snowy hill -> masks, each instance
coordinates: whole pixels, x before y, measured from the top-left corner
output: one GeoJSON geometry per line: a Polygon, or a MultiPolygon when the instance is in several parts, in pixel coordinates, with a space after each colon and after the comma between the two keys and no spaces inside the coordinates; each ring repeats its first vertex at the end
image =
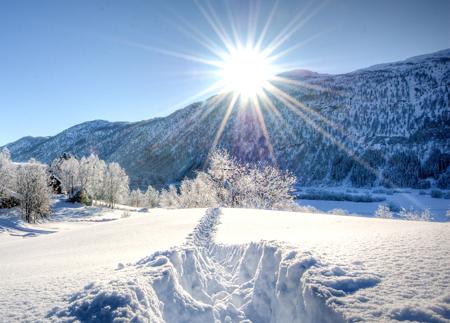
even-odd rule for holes
{"type": "MultiPolygon", "coordinates": [[[[0,248],[2,287],[0,291],[0,318],[5,321],[106,322],[112,321],[155,322],[332,322],[355,321],[380,322],[397,321],[448,322],[450,318],[450,297],[448,286],[450,279],[450,264],[448,253],[450,223],[435,223],[273,211],[234,209],[199,209],[171,210],[153,209],[146,213],[130,212],[131,216],[121,217],[122,211],[78,207],[58,207],[56,220],[39,225],[20,225],[16,223],[0,234],[0,248]]],[[[4,214],[0,219],[4,224],[13,219],[4,214]]]]}
{"type": "MultiPolygon", "coordinates": [[[[301,70],[284,73],[282,77],[289,78],[290,84],[275,84],[292,97],[291,103],[272,97],[274,105],[262,104],[260,116],[254,108],[233,108],[217,146],[225,148],[241,159],[249,161],[262,160],[275,161],[283,168],[294,171],[303,185],[328,184],[347,184],[357,186],[368,186],[386,183],[404,187],[424,188],[437,183],[443,188],[450,186],[450,169],[444,174],[450,163],[450,110],[449,105],[450,85],[450,49],[416,57],[399,62],[378,65],[346,74],[330,75],[301,70]],[[261,126],[261,114],[266,127],[261,126]]],[[[202,166],[227,113],[229,96],[218,103],[220,96],[215,96],[203,102],[195,103],[168,116],[135,123],[111,123],[104,121],[94,121],[81,124],[50,138],[24,138],[8,145],[14,160],[24,161],[32,157],[48,163],[65,151],[80,156],[94,152],[107,161],[117,161],[127,170],[135,186],[166,184],[178,180],[202,166]]]]}

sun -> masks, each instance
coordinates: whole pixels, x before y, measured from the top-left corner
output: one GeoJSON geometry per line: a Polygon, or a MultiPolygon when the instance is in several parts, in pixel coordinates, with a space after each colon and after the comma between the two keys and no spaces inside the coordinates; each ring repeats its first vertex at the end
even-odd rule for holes
{"type": "Polygon", "coordinates": [[[246,48],[237,48],[232,50],[224,56],[219,68],[219,77],[223,85],[223,92],[232,92],[244,99],[255,97],[265,89],[270,81],[274,74],[274,66],[271,65],[269,58],[255,48],[248,47],[246,48]]]}

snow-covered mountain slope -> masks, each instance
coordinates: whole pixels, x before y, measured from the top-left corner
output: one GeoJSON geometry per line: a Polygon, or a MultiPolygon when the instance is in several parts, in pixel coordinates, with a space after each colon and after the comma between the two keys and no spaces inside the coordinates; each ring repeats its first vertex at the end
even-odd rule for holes
{"type": "Polygon", "coordinates": [[[126,322],[335,322],[354,321],[382,322],[397,321],[450,322],[450,263],[448,253],[450,223],[435,223],[246,209],[228,209],[152,210],[148,213],[132,213],[129,217],[121,218],[119,211],[94,210],[90,208],[65,209],[59,221],[27,228],[35,231],[35,236],[26,238],[14,236],[14,231],[0,232],[0,246],[2,285],[0,292],[0,318],[6,321],[107,322],[115,320],[126,322]]]}
{"type": "Polygon", "coordinates": [[[202,102],[193,104],[166,117],[135,123],[108,123],[104,121],[88,122],[69,129],[53,137],[36,140],[35,144],[29,139],[23,144],[24,139],[7,145],[15,160],[22,161],[33,157],[47,163],[66,151],[79,156],[95,152],[108,161],[116,161],[126,168],[135,186],[166,184],[178,180],[202,166],[208,153],[216,144],[246,161],[264,160],[275,161],[282,167],[294,171],[302,184],[351,184],[355,186],[368,186],[382,184],[410,187],[425,187],[437,183],[443,188],[450,186],[450,169],[445,172],[450,162],[450,110],[449,105],[450,83],[450,48],[436,53],[416,57],[399,62],[379,65],[346,74],[336,75],[321,74],[300,70],[285,73],[280,76],[289,80],[288,84],[279,82],[274,84],[288,95],[269,95],[273,103],[261,102],[260,109],[240,103],[227,113],[231,95],[219,95],[202,102]]]}

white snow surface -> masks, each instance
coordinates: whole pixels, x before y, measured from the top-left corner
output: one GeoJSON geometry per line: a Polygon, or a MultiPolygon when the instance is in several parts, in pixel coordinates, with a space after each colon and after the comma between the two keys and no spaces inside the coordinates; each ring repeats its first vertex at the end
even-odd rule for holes
{"type": "Polygon", "coordinates": [[[152,210],[148,213],[130,212],[130,217],[122,218],[123,211],[87,208],[62,208],[68,213],[58,221],[26,227],[31,230],[57,231],[52,233],[36,232],[32,235],[11,236],[20,231],[17,225],[0,234],[0,252],[2,285],[0,291],[0,321],[110,322],[301,322],[394,321],[450,322],[450,224],[287,212],[241,209],[152,210]],[[87,214],[77,217],[71,216],[70,212],[87,214]]]}
{"type": "Polygon", "coordinates": [[[55,306],[64,305],[64,297],[81,289],[90,282],[108,280],[115,274],[116,269],[137,261],[152,252],[165,249],[183,243],[184,239],[193,229],[203,214],[205,210],[170,210],[154,209],[147,213],[131,212],[129,217],[123,219],[124,210],[111,210],[99,208],[71,207],[58,207],[56,220],[34,225],[23,224],[20,220],[12,221],[10,217],[0,214],[0,322],[27,322],[45,321],[47,312],[55,306]]]}

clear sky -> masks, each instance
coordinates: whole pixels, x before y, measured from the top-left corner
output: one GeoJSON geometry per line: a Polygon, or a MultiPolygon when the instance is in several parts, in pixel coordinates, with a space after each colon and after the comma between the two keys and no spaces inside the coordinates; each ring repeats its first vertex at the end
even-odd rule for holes
{"type": "MultiPolygon", "coordinates": [[[[38,136],[53,135],[75,124],[96,119],[115,121],[136,121],[165,115],[193,101],[193,96],[209,86],[213,80],[204,73],[210,68],[204,64],[168,54],[174,52],[207,58],[214,58],[210,51],[194,40],[188,26],[198,29],[223,47],[200,9],[208,9],[208,2],[132,0],[128,1],[60,0],[5,0],[0,2],[0,146],[26,135],[38,136]]],[[[304,43],[277,62],[285,68],[304,68],[320,72],[341,73],[383,62],[394,61],[450,47],[450,0],[336,0],[324,1],[279,0],[265,39],[267,43],[286,27],[288,32],[299,26],[285,42],[283,49],[304,43]],[[301,17],[296,24],[289,25],[296,17],[301,17]]],[[[239,36],[243,39],[247,38],[249,17],[258,17],[257,30],[261,31],[276,2],[239,0],[223,2],[211,0],[211,8],[231,36],[232,30],[229,17],[231,16],[239,36]]]]}

